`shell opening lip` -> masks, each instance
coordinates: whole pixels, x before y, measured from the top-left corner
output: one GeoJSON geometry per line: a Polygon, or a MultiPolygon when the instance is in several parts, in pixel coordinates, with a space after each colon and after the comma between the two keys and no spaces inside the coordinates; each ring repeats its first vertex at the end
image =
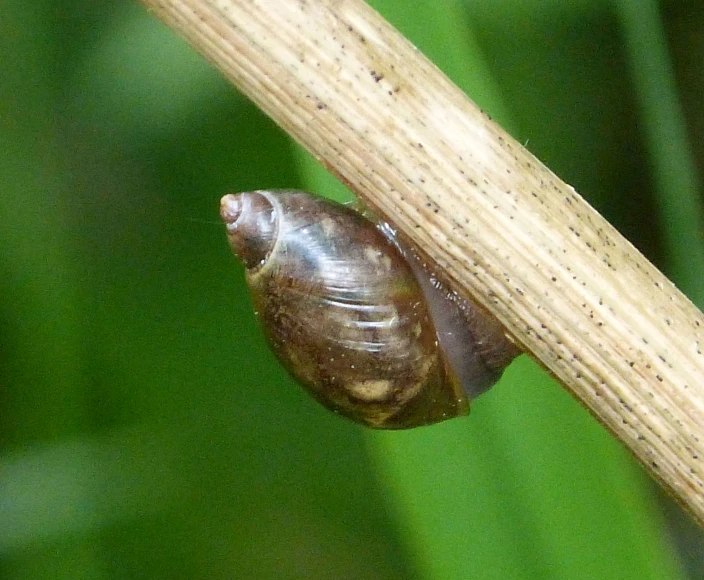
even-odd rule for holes
{"type": "Polygon", "coordinates": [[[242,201],[240,195],[228,194],[221,198],[220,205],[220,212],[221,218],[226,225],[228,229],[232,229],[234,227],[242,212],[242,201]]]}

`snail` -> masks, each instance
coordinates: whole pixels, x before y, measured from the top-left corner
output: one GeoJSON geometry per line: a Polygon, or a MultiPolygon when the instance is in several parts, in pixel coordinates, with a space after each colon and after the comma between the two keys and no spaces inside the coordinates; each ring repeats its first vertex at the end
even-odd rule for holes
{"type": "Polygon", "coordinates": [[[220,211],[233,253],[243,262],[255,312],[273,352],[289,373],[324,406],[359,423],[382,429],[404,429],[438,422],[469,413],[469,401],[492,386],[519,351],[507,338],[501,324],[469,301],[452,294],[427,271],[416,253],[405,248],[388,225],[375,221],[347,206],[297,190],[258,191],[223,196],[220,211]]]}

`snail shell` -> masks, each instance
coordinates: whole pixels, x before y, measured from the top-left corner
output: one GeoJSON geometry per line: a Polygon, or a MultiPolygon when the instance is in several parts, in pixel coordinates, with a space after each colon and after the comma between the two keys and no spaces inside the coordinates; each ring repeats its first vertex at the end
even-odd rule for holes
{"type": "Polygon", "coordinates": [[[504,367],[518,354],[499,324],[465,299],[458,299],[430,277],[415,254],[404,249],[386,224],[377,224],[348,207],[295,190],[259,191],[223,196],[220,209],[232,250],[243,261],[255,311],[273,351],[287,370],[323,405],[355,421],[377,428],[398,429],[430,424],[469,413],[469,400],[498,381],[504,367]]]}

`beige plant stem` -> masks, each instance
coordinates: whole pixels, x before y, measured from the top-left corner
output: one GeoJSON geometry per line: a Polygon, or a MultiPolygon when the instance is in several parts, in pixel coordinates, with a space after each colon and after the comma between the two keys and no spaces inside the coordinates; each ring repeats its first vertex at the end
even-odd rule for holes
{"type": "Polygon", "coordinates": [[[487,117],[414,47],[361,0],[142,0],[159,18],[178,31],[237,86],[370,205],[424,250],[455,289],[470,295],[501,320],[513,337],[551,372],[596,416],[693,515],[700,524],[704,523],[704,369],[702,313],[574,191],[487,117]]]}

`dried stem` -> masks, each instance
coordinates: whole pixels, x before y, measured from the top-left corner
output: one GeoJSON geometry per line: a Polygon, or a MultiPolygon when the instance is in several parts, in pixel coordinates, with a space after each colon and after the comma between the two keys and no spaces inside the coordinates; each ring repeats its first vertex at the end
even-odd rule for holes
{"type": "Polygon", "coordinates": [[[471,296],[501,320],[512,336],[566,386],[703,525],[704,357],[701,353],[703,314],[574,191],[494,123],[391,26],[360,0],[142,0],[157,16],[188,39],[236,85],[371,206],[427,252],[454,288],[471,296]]]}

